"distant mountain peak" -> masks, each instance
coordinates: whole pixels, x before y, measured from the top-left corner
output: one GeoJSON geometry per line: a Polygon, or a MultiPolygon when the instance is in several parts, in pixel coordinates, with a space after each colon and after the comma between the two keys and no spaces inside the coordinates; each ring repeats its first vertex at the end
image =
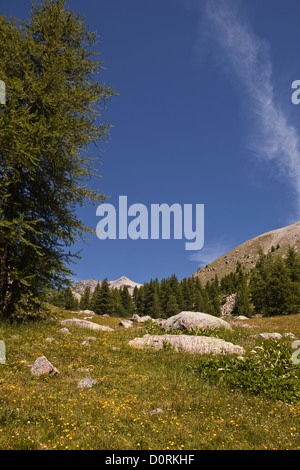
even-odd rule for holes
{"type": "MultiPolygon", "coordinates": [[[[118,280],[108,281],[109,286],[112,288],[122,289],[125,286],[127,286],[129,293],[132,294],[135,286],[140,287],[143,285],[130,280],[127,276],[121,276],[118,280]]],[[[89,287],[92,293],[94,291],[98,283],[101,285],[102,281],[100,281],[93,279],[89,279],[87,280],[83,280],[78,282],[74,284],[73,289],[73,290],[77,295],[77,296],[82,294],[86,288],[87,287],[89,287]]]]}

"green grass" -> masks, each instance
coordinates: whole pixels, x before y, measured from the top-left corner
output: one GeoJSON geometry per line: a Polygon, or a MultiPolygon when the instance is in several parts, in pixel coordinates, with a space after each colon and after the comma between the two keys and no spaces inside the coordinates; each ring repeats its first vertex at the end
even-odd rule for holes
{"type": "MultiPolygon", "coordinates": [[[[129,340],[149,332],[159,332],[148,326],[135,325],[132,329],[126,330],[118,327],[119,319],[96,317],[93,321],[116,328],[114,332],[96,332],[69,326],[71,335],[65,336],[58,331],[61,327],[59,320],[77,315],[53,309],[56,319],[11,325],[5,322],[0,323],[0,339],[5,341],[7,353],[7,365],[0,365],[0,449],[96,449],[125,450],[148,449],[201,450],[230,449],[300,449],[299,421],[300,403],[269,398],[262,394],[236,388],[212,378],[199,373],[199,368],[207,358],[169,350],[155,351],[138,350],[128,347],[129,340]],[[30,365],[43,354],[61,373],[56,377],[33,376],[30,371],[30,365]],[[78,389],[77,383],[85,377],[91,377],[99,383],[90,389],[78,389]],[[96,337],[89,347],[80,343],[90,336],[96,337]],[[159,407],[163,412],[152,416],[147,413],[159,407]],[[55,338],[51,343],[45,340],[50,337],[55,338]],[[81,371],[88,368],[89,372],[81,371]]],[[[299,335],[299,316],[271,319],[252,319],[248,322],[253,328],[234,327],[233,332],[217,332],[225,339],[244,346],[248,354],[255,344],[263,344],[250,336],[259,331],[288,331],[299,335]]]]}

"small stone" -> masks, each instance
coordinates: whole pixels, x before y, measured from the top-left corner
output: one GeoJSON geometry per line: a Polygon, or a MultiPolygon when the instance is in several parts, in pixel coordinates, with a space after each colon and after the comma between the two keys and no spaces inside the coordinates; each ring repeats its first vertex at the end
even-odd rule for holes
{"type": "Polygon", "coordinates": [[[56,341],[55,338],[51,337],[48,337],[44,340],[48,342],[52,342],[56,341]]]}
{"type": "Polygon", "coordinates": [[[148,412],[147,414],[151,416],[154,415],[163,413],[163,410],[159,408],[156,409],[148,412]]]}
{"type": "Polygon", "coordinates": [[[279,333],[260,333],[256,335],[254,335],[252,336],[256,338],[271,339],[281,339],[282,337],[283,336],[279,333]]]}
{"type": "Polygon", "coordinates": [[[163,319],[153,319],[152,317],[152,321],[153,323],[159,325],[157,326],[162,326],[164,321],[163,319]]]}
{"type": "Polygon", "coordinates": [[[285,333],[284,332],[283,337],[294,339],[296,339],[296,337],[293,333],[287,332],[289,333],[285,333]]]}
{"type": "Polygon", "coordinates": [[[97,381],[91,378],[86,378],[82,380],[78,383],[78,388],[90,388],[98,383],[97,381]]]}
{"type": "Polygon", "coordinates": [[[58,331],[63,334],[68,334],[66,335],[71,334],[68,328],[64,327],[66,328],[62,328],[58,331]]]}
{"type": "Polygon", "coordinates": [[[122,320],[119,324],[119,326],[121,326],[125,328],[126,329],[131,328],[132,326],[132,321],[128,320],[122,320]]]}
{"type": "Polygon", "coordinates": [[[145,316],[141,317],[137,314],[134,314],[131,318],[130,320],[134,322],[135,323],[144,323],[152,319],[150,316],[145,316]]]}
{"type": "Polygon", "coordinates": [[[90,310],[81,310],[79,313],[91,315],[95,315],[95,312],[94,312],[90,310]]]}
{"type": "Polygon", "coordinates": [[[32,364],[31,369],[31,373],[34,375],[38,375],[36,376],[47,374],[50,376],[54,376],[59,374],[59,372],[48,360],[45,356],[41,356],[43,357],[40,357],[32,364]]]}
{"type": "Polygon", "coordinates": [[[4,365],[5,363],[6,365],[6,350],[4,341],[1,340],[0,343],[0,364],[4,365]]]}

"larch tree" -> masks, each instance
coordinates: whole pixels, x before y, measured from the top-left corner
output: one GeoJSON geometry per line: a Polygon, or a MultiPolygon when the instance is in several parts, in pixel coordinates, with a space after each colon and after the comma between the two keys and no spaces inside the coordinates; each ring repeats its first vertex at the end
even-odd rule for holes
{"type": "Polygon", "coordinates": [[[6,85],[6,104],[0,106],[0,315],[10,317],[20,310],[25,311],[33,308],[48,290],[67,285],[71,274],[70,263],[74,258],[71,248],[76,241],[92,231],[77,216],[76,209],[87,203],[100,204],[106,197],[88,185],[90,180],[98,175],[98,167],[101,154],[98,143],[108,139],[110,125],[101,118],[106,105],[116,93],[113,88],[98,81],[103,65],[98,56],[96,35],[89,30],[81,16],[69,11],[64,0],[45,0],[33,5],[29,19],[25,22],[8,19],[0,14],[0,78],[6,85]],[[95,143],[96,155],[92,156],[90,148],[95,143]]]}

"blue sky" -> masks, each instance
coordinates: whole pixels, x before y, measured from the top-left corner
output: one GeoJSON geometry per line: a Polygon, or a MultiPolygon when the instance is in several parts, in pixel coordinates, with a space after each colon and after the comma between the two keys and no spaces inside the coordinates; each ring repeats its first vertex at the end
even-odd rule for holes
{"type": "MultiPolygon", "coordinates": [[[[86,16],[86,22],[99,36],[98,49],[107,68],[97,79],[112,85],[118,93],[102,116],[113,125],[109,142],[102,145],[103,152],[99,190],[110,197],[108,202],[118,208],[118,196],[127,195],[129,205],[140,202],[150,209],[151,204],[205,204],[204,247],[199,251],[185,251],[185,240],[100,240],[94,235],[87,244],[78,243],[77,248],[83,248],[82,258],[73,268],[76,272],[75,280],[107,278],[113,280],[125,275],[139,283],[176,274],[179,279],[190,276],[200,267],[247,240],[267,231],[281,227],[300,220],[300,107],[292,103],[292,82],[300,79],[299,30],[300,4],[298,0],[87,0],[68,0],[68,8],[86,16]]],[[[11,0],[1,4],[1,13],[25,19],[30,9],[30,0],[11,0]]],[[[95,228],[100,219],[96,217],[96,208],[88,206],[78,212],[87,225],[95,228]]]]}

